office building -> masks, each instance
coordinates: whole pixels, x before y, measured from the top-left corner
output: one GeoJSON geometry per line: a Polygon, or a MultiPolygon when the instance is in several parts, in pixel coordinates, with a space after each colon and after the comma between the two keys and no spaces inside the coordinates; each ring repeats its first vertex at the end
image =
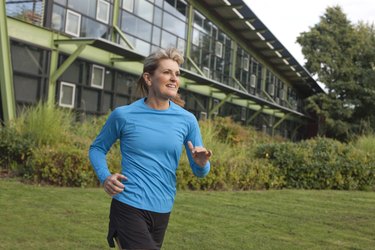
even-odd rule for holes
{"type": "Polygon", "coordinates": [[[278,135],[296,140],[316,135],[317,119],[304,111],[305,98],[323,91],[308,72],[303,68],[248,6],[241,0],[34,0],[26,1],[8,0],[0,3],[1,68],[1,120],[6,121],[17,115],[23,107],[35,104],[41,101],[67,108],[89,115],[101,115],[118,106],[125,105],[137,99],[136,82],[142,71],[142,62],[145,56],[157,48],[176,47],[185,53],[185,62],[182,66],[180,94],[186,102],[185,108],[195,114],[198,119],[208,119],[218,116],[230,116],[237,121],[273,135],[278,135]]]}

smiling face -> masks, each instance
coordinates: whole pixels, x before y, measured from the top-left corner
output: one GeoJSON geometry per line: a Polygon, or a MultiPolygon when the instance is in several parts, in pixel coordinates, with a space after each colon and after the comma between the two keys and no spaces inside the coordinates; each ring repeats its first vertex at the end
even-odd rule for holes
{"type": "Polygon", "coordinates": [[[157,69],[152,73],[145,72],[143,75],[145,81],[148,87],[148,98],[155,98],[161,101],[167,101],[176,96],[179,88],[180,80],[180,71],[179,66],[177,62],[171,59],[163,59],[159,61],[157,69]]]}

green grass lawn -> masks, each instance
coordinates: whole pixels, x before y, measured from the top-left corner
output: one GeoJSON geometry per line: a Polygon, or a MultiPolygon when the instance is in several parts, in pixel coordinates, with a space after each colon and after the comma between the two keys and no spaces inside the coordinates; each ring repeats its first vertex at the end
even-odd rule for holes
{"type": "MultiPolygon", "coordinates": [[[[226,192],[201,192],[179,191],[168,229],[163,249],[170,250],[191,249],[196,250],[239,249],[375,249],[375,192],[320,191],[294,190],[274,190],[272,191],[226,192]]],[[[110,199],[102,189],[61,188],[26,185],[11,179],[0,179],[0,249],[108,249],[106,237],[110,199]]]]}

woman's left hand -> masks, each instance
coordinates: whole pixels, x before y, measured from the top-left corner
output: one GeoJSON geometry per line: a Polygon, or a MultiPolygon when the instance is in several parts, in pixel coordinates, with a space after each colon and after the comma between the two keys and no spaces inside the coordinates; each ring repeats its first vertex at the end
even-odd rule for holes
{"type": "Polygon", "coordinates": [[[209,159],[212,155],[212,151],[200,146],[195,147],[190,140],[189,142],[188,140],[188,146],[192,156],[195,163],[201,167],[204,167],[209,159]]]}

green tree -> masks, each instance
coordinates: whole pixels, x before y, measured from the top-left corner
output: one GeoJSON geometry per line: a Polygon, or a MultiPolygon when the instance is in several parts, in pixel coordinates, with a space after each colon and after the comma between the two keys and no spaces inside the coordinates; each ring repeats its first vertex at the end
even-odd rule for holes
{"type": "Polygon", "coordinates": [[[319,131],[321,135],[324,135],[342,140],[346,140],[354,133],[361,133],[375,129],[375,73],[374,69],[375,55],[375,37],[374,26],[361,22],[356,25],[352,24],[342,10],[340,6],[328,7],[318,23],[307,32],[302,32],[296,41],[302,46],[302,51],[307,61],[305,67],[316,77],[318,81],[325,84],[328,92],[327,94],[319,94],[309,98],[307,108],[311,111],[315,112],[323,121],[319,131]]]}

